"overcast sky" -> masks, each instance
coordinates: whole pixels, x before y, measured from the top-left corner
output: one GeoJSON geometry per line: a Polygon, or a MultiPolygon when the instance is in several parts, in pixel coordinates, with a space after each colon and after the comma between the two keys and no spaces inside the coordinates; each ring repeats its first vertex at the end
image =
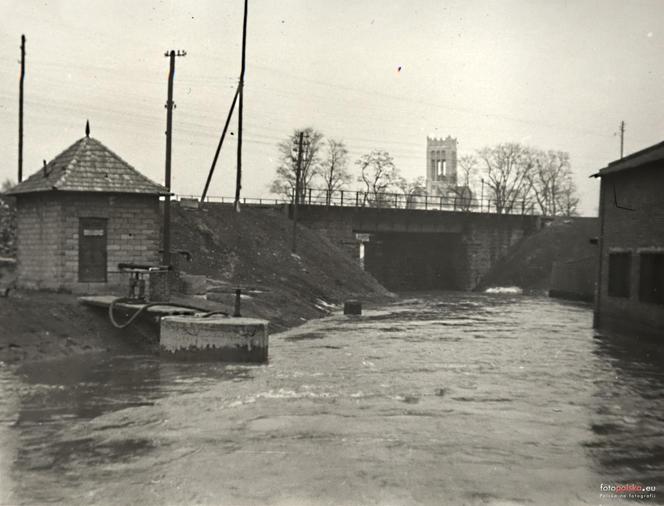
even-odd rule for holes
{"type": "MultiPolygon", "coordinates": [[[[310,126],[346,142],[353,160],[374,148],[389,150],[405,177],[425,176],[427,133],[458,138],[460,156],[499,142],[517,141],[541,148],[569,151],[582,199],[582,213],[596,213],[598,183],[587,176],[619,156],[618,123],[626,121],[625,149],[627,154],[664,140],[664,1],[658,0],[454,0],[249,0],[249,12],[245,98],[244,197],[266,196],[276,165],[276,143],[297,128],[310,126]]],[[[200,195],[239,75],[242,14],[242,1],[103,1],[87,0],[55,1],[3,0],[0,9],[0,180],[17,178],[18,59],[21,33],[27,36],[27,65],[25,105],[24,173],[31,174],[83,135],[85,120],[90,119],[92,135],[155,181],[163,182],[165,111],[168,65],[166,49],[186,49],[187,56],[176,61],[173,155],[173,191],[200,195]]],[[[209,194],[234,194],[235,137],[226,144],[209,194]]]]}

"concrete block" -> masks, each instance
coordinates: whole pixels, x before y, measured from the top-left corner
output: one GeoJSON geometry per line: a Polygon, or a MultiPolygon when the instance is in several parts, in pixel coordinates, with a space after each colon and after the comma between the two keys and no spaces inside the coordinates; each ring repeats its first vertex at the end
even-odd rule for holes
{"type": "Polygon", "coordinates": [[[181,272],[180,275],[181,285],[181,289],[184,294],[193,295],[201,295],[206,293],[207,289],[207,277],[204,275],[194,275],[181,272]]]}
{"type": "Polygon", "coordinates": [[[185,360],[214,360],[226,362],[266,362],[268,358],[268,321],[259,319],[237,317],[239,318],[214,317],[204,318],[192,316],[169,316],[161,319],[160,328],[160,349],[162,354],[185,360]]]}

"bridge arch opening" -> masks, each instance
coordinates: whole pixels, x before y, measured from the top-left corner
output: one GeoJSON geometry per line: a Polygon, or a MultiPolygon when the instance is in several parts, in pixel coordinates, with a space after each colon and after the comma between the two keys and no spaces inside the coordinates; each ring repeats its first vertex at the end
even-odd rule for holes
{"type": "Polygon", "coordinates": [[[465,257],[460,233],[386,232],[370,233],[369,240],[362,243],[364,269],[370,273],[387,288],[394,291],[427,290],[457,290],[463,288],[463,274],[465,270],[465,257]]]}

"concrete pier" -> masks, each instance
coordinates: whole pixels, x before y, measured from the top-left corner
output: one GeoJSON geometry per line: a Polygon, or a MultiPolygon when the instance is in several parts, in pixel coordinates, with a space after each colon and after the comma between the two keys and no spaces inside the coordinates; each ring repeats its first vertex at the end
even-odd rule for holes
{"type": "Polygon", "coordinates": [[[238,317],[239,318],[214,317],[204,318],[192,316],[170,316],[161,318],[160,329],[160,349],[162,355],[170,355],[175,358],[187,360],[215,360],[227,362],[266,362],[268,358],[268,321],[259,319],[238,317]]]}

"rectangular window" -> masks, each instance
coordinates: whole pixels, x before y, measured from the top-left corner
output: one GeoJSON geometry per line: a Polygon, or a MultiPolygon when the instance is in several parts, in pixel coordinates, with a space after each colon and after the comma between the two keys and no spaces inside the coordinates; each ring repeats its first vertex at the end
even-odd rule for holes
{"type": "Polygon", "coordinates": [[[609,253],[608,278],[608,295],[615,297],[629,297],[630,293],[630,286],[631,256],[631,252],[622,252],[618,253],[609,253]]]}
{"type": "Polygon", "coordinates": [[[641,301],[664,305],[664,253],[640,253],[639,300],[641,301]]]}

